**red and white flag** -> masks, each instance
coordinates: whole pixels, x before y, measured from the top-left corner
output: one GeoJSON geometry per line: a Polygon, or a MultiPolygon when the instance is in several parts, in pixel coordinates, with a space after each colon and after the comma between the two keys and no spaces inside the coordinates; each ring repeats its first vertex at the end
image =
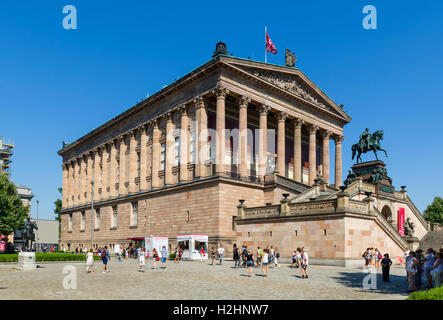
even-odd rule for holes
{"type": "Polygon", "coordinates": [[[277,50],[273,43],[272,42],[267,32],[265,32],[266,36],[266,52],[270,52],[274,54],[277,54],[277,50]]]}

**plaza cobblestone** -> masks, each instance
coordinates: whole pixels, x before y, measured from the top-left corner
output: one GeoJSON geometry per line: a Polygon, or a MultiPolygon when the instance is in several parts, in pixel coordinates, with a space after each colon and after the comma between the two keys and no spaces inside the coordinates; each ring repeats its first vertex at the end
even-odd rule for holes
{"type": "Polygon", "coordinates": [[[311,300],[322,299],[354,299],[358,300],[385,299],[405,299],[407,286],[404,267],[394,265],[391,269],[391,283],[383,283],[380,271],[377,275],[377,290],[364,289],[362,285],[363,278],[367,275],[360,267],[349,268],[326,266],[309,266],[310,279],[301,279],[299,270],[290,268],[288,264],[282,264],[280,268],[270,269],[270,277],[261,277],[261,269],[254,268],[252,277],[240,276],[245,272],[245,268],[233,269],[233,261],[226,261],[221,265],[210,266],[208,262],[182,262],[178,264],[168,261],[167,268],[154,270],[151,260],[145,268],[145,273],[138,272],[138,261],[131,259],[121,262],[113,258],[109,265],[110,272],[105,274],[101,273],[101,263],[95,262],[95,274],[86,274],[84,263],[41,263],[35,271],[16,271],[13,264],[0,264],[0,299],[7,299],[114,299],[118,300],[163,299],[200,299],[204,300],[221,299],[235,300],[250,299],[268,300],[305,299],[311,300]],[[75,266],[77,271],[77,289],[64,290],[62,281],[67,275],[63,273],[63,268],[67,265],[75,266]]]}

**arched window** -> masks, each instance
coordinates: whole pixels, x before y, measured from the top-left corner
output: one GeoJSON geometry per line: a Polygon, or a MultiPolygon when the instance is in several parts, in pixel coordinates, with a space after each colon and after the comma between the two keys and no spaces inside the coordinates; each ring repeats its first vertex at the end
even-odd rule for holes
{"type": "Polygon", "coordinates": [[[385,205],[382,209],[381,214],[382,212],[382,214],[385,218],[387,221],[392,222],[392,214],[391,210],[388,205],[385,205]]]}

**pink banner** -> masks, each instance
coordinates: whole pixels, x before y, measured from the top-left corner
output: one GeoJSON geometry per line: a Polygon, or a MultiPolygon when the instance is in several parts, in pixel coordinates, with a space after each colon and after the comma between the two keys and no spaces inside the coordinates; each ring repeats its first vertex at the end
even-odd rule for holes
{"type": "Polygon", "coordinates": [[[398,231],[403,237],[404,235],[404,229],[405,213],[405,209],[403,208],[399,208],[398,213],[398,231]]]}

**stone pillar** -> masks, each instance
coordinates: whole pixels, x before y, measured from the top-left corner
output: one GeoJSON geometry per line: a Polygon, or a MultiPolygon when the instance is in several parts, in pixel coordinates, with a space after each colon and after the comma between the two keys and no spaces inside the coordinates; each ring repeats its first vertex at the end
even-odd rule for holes
{"type": "Polygon", "coordinates": [[[310,125],[309,130],[309,185],[313,185],[317,175],[316,172],[316,133],[318,129],[318,126],[314,125],[310,125]]]}
{"type": "Polygon", "coordinates": [[[86,196],[85,198],[87,182],[86,171],[86,160],[85,156],[82,156],[79,158],[80,162],[80,204],[85,204],[86,202],[86,196]]]}
{"type": "Polygon", "coordinates": [[[68,167],[66,163],[65,162],[62,166],[62,208],[64,208],[68,207],[68,181],[69,171],[68,167]]]}
{"type": "Polygon", "coordinates": [[[238,99],[239,107],[239,161],[240,159],[239,166],[239,171],[240,177],[244,179],[248,177],[247,172],[247,107],[251,100],[248,97],[242,96],[238,99]]]}
{"type": "Polygon", "coordinates": [[[327,183],[329,185],[330,178],[330,174],[329,147],[329,140],[331,135],[331,131],[324,130],[320,133],[322,133],[322,175],[324,179],[327,183]]]}
{"type": "Polygon", "coordinates": [[[148,156],[147,145],[148,137],[146,131],[146,126],[142,125],[139,129],[140,135],[140,180],[139,184],[140,188],[140,191],[145,191],[148,189],[147,180],[146,180],[148,168],[147,169],[148,161],[148,156]]]}
{"type": "Polygon", "coordinates": [[[166,143],[165,148],[166,146],[165,163],[165,185],[172,185],[173,183],[173,175],[172,170],[174,162],[174,142],[173,129],[172,114],[173,113],[170,112],[166,113],[166,143]]]}
{"type": "Polygon", "coordinates": [[[219,86],[215,89],[216,101],[216,130],[217,134],[216,139],[216,175],[225,175],[225,166],[224,162],[225,154],[225,101],[226,97],[229,92],[227,89],[219,86]]]}
{"type": "Polygon", "coordinates": [[[286,176],[285,163],[285,123],[287,116],[287,114],[283,112],[279,112],[278,117],[278,123],[277,144],[277,171],[280,175],[285,176],[286,176]]]}
{"type": "Polygon", "coordinates": [[[159,179],[160,157],[160,150],[161,148],[159,140],[160,140],[160,131],[158,127],[158,122],[159,121],[155,120],[151,123],[153,123],[153,147],[152,145],[153,151],[152,157],[151,176],[151,185],[153,189],[161,187],[160,186],[159,179]]]}
{"type": "Polygon", "coordinates": [[[116,144],[117,142],[118,141],[114,140],[110,142],[110,167],[109,174],[110,172],[109,179],[109,188],[110,186],[109,197],[114,199],[117,195],[116,185],[117,181],[117,148],[116,144]]]}
{"type": "Polygon", "coordinates": [[[75,181],[74,196],[74,205],[77,206],[79,205],[80,201],[80,181],[81,183],[80,174],[80,158],[76,158],[74,162],[74,169],[75,173],[74,177],[75,181]]]}
{"type": "Polygon", "coordinates": [[[74,179],[74,163],[73,161],[69,161],[67,164],[68,168],[68,176],[69,174],[68,183],[68,194],[67,192],[68,200],[68,206],[71,207],[73,206],[73,197],[74,191],[73,193],[74,179]]]}
{"type": "Polygon", "coordinates": [[[120,151],[119,153],[120,159],[119,170],[120,168],[119,177],[119,196],[123,196],[127,194],[127,189],[125,185],[126,179],[126,150],[125,135],[119,136],[120,140],[120,151]]]}
{"type": "Polygon", "coordinates": [[[100,157],[98,148],[93,151],[94,155],[94,170],[93,174],[94,178],[94,201],[98,201],[100,199],[99,197],[98,190],[101,184],[100,183],[100,157]]]}
{"type": "Polygon", "coordinates": [[[302,156],[301,131],[304,121],[300,119],[294,119],[294,159],[293,178],[295,181],[302,182],[302,156]]]}
{"type": "Polygon", "coordinates": [[[132,130],[129,135],[129,170],[128,174],[129,178],[129,193],[133,193],[137,192],[137,186],[135,181],[137,174],[137,154],[136,150],[137,144],[136,134],[136,130],[132,130]]]}
{"type": "Polygon", "coordinates": [[[86,200],[87,198],[87,203],[90,203],[91,201],[91,197],[92,187],[91,182],[94,178],[93,173],[93,157],[94,153],[93,152],[89,152],[87,156],[88,156],[87,163],[87,174],[86,189],[87,195],[86,200]]]}
{"type": "Polygon", "coordinates": [[[266,105],[261,105],[260,107],[259,124],[260,128],[259,133],[259,159],[260,177],[262,178],[266,175],[267,163],[267,115],[270,109],[270,107],[266,105]]]}
{"type": "Polygon", "coordinates": [[[339,136],[335,137],[335,188],[339,188],[342,183],[342,142],[344,138],[343,136],[339,136]]]}
{"type": "Polygon", "coordinates": [[[206,176],[205,162],[207,158],[207,134],[208,136],[207,128],[207,112],[203,97],[199,97],[194,100],[196,110],[197,132],[196,136],[197,144],[197,151],[195,156],[196,174],[196,178],[202,178],[206,176]]]}
{"type": "Polygon", "coordinates": [[[108,175],[109,169],[109,159],[108,144],[105,144],[102,149],[102,182],[101,186],[102,188],[101,199],[103,200],[108,199],[109,195],[108,191],[109,183],[109,173],[108,175]]]}
{"type": "Polygon", "coordinates": [[[184,182],[188,181],[188,171],[187,167],[189,160],[189,146],[190,138],[188,128],[189,123],[189,119],[187,113],[186,105],[182,105],[179,109],[181,113],[181,119],[180,142],[180,150],[179,148],[180,156],[180,176],[180,182],[184,182]]]}

